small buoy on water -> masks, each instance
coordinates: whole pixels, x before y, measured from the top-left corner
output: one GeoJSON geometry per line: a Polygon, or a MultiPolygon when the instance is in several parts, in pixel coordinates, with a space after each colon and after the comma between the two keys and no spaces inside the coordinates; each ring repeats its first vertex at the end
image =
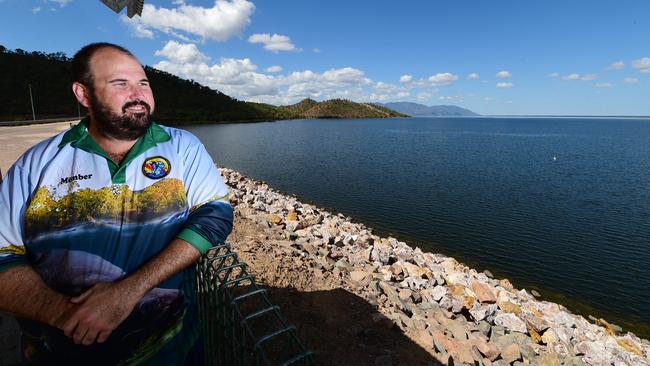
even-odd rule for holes
{"type": "Polygon", "coordinates": [[[553,158],[553,161],[555,161],[557,160],[557,156],[553,156],[552,160],[553,158]]]}

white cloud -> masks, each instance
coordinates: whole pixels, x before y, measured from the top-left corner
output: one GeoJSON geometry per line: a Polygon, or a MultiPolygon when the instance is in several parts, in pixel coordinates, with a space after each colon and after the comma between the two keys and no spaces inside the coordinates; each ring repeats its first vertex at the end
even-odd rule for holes
{"type": "Polygon", "coordinates": [[[313,48],[313,52],[316,53],[320,53],[323,51],[318,48],[313,48]]]}
{"type": "Polygon", "coordinates": [[[639,82],[640,81],[636,78],[631,77],[627,77],[623,79],[624,83],[629,84],[635,84],[639,82]]]}
{"type": "Polygon", "coordinates": [[[398,92],[396,96],[398,97],[396,98],[405,98],[409,96],[410,96],[410,92],[404,91],[400,92],[398,92]]]}
{"type": "Polygon", "coordinates": [[[172,40],[167,42],[167,44],[162,49],[155,52],[155,56],[161,56],[165,57],[171,61],[177,63],[198,63],[206,61],[210,58],[200,52],[195,44],[182,44],[172,40]]]}
{"type": "Polygon", "coordinates": [[[564,80],[580,80],[581,77],[580,74],[574,73],[572,74],[566,75],[561,78],[564,80]]]}
{"type": "Polygon", "coordinates": [[[562,77],[563,80],[576,81],[574,80],[592,81],[597,79],[599,75],[595,74],[589,74],[581,75],[577,73],[574,73],[563,76],[562,77]]]}
{"type": "Polygon", "coordinates": [[[547,76],[551,78],[557,78],[561,75],[558,74],[560,73],[554,72],[547,75],[547,76]]]}
{"type": "Polygon", "coordinates": [[[452,84],[452,83],[458,79],[458,76],[447,72],[448,73],[439,73],[430,77],[429,77],[428,81],[434,86],[444,86],[452,84]]]}
{"type": "Polygon", "coordinates": [[[250,18],[255,9],[255,5],[247,0],[215,0],[214,5],[210,8],[188,5],[183,2],[176,2],[179,6],[173,9],[169,9],[148,4],[144,5],[141,17],[134,17],[124,21],[139,25],[150,32],[154,29],[180,38],[178,31],[198,36],[204,40],[209,39],[223,42],[233,36],[241,34],[242,30],[250,23],[250,18]]]}
{"type": "Polygon", "coordinates": [[[637,69],[642,73],[650,73],[650,59],[649,57],[645,57],[640,59],[634,60],[632,62],[632,66],[636,69],[637,69]]]}
{"type": "Polygon", "coordinates": [[[508,71],[504,70],[497,73],[496,76],[498,78],[511,78],[512,76],[512,74],[508,71]]]}
{"type": "Polygon", "coordinates": [[[269,73],[277,73],[282,71],[284,69],[280,66],[275,65],[273,66],[268,67],[265,71],[269,73]]]}
{"type": "Polygon", "coordinates": [[[419,100],[424,101],[429,100],[433,95],[432,93],[426,92],[422,92],[418,94],[417,97],[419,100]]]}
{"type": "Polygon", "coordinates": [[[625,62],[623,61],[618,61],[610,64],[606,69],[609,70],[617,70],[624,69],[625,67],[625,62]]]}
{"type": "Polygon", "coordinates": [[[613,85],[610,83],[599,83],[595,85],[596,87],[601,88],[611,88],[613,85]]]}
{"type": "Polygon", "coordinates": [[[71,2],[73,1],[71,0],[47,0],[48,2],[55,3],[59,5],[61,6],[59,7],[64,7],[71,2]]]}
{"type": "Polygon", "coordinates": [[[262,34],[253,34],[248,38],[248,42],[253,43],[264,43],[264,49],[275,52],[284,51],[297,51],[300,49],[297,49],[288,36],[276,34],[271,35],[267,33],[262,34]]]}
{"type": "Polygon", "coordinates": [[[513,87],[514,86],[513,83],[507,82],[500,82],[496,84],[496,86],[497,88],[508,89],[513,87]]]}
{"type": "Polygon", "coordinates": [[[479,74],[477,73],[471,73],[467,76],[467,80],[479,80],[480,78],[479,74]]]}
{"type": "Polygon", "coordinates": [[[37,6],[37,7],[32,8],[30,11],[34,14],[35,14],[41,11],[41,7],[37,6]]]}
{"type": "Polygon", "coordinates": [[[401,84],[402,83],[410,83],[412,80],[412,75],[406,74],[405,74],[401,76],[399,80],[401,84]]]}
{"type": "Polygon", "coordinates": [[[586,74],[588,75],[583,75],[581,78],[581,80],[586,81],[590,81],[595,80],[599,77],[598,76],[597,74],[586,74]]]}

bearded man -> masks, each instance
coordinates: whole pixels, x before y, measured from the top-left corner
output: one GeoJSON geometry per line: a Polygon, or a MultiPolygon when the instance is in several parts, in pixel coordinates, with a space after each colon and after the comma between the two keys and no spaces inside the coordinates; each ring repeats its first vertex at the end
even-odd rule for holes
{"type": "Polygon", "coordinates": [[[156,103],[142,64],[127,50],[114,44],[96,43],[83,48],[73,57],[73,94],[89,111],[89,116],[67,131],[39,143],[27,151],[8,172],[0,188],[0,310],[17,315],[22,331],[25,362],[36,364],[185,364],[188,354],[196,353],[199,334],[194,290],[195,274],[193,263],[212,246],[223,242],[232,229],[233,212],[227,200],[228,190],[204,146],[189,132],[158,125],[151,118],[156,103]]]}

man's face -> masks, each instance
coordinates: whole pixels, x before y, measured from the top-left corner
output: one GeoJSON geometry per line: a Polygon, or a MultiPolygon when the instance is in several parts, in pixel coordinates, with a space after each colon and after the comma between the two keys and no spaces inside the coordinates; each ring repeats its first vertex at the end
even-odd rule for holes
{"type": "Polygon", "coordinates": [[[90,113],[97,131],[106,136],[121,140],[133,140],[143,135],[151,124],[150,115],[154,111],[155,103],[149,82],[139,62],[130,56],[111,48],[104,48],[97,51],[90,60],[90,70],[93,76],[93,85],[90,89],[89,102],[90,113]]]}

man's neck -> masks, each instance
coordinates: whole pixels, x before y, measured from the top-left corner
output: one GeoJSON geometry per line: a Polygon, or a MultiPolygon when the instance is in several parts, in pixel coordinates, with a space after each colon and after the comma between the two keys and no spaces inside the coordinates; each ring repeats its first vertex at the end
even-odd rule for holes
{"type": "Polygon", "coordinates": [[[91,136],[104,151],[106,151],[114,162],[119,165],[124,159],[130,150],[138,140],[120,140],[102,134],[94,127],[94,123],[91,121],[88,125],[88,131],[91,136]]]}

